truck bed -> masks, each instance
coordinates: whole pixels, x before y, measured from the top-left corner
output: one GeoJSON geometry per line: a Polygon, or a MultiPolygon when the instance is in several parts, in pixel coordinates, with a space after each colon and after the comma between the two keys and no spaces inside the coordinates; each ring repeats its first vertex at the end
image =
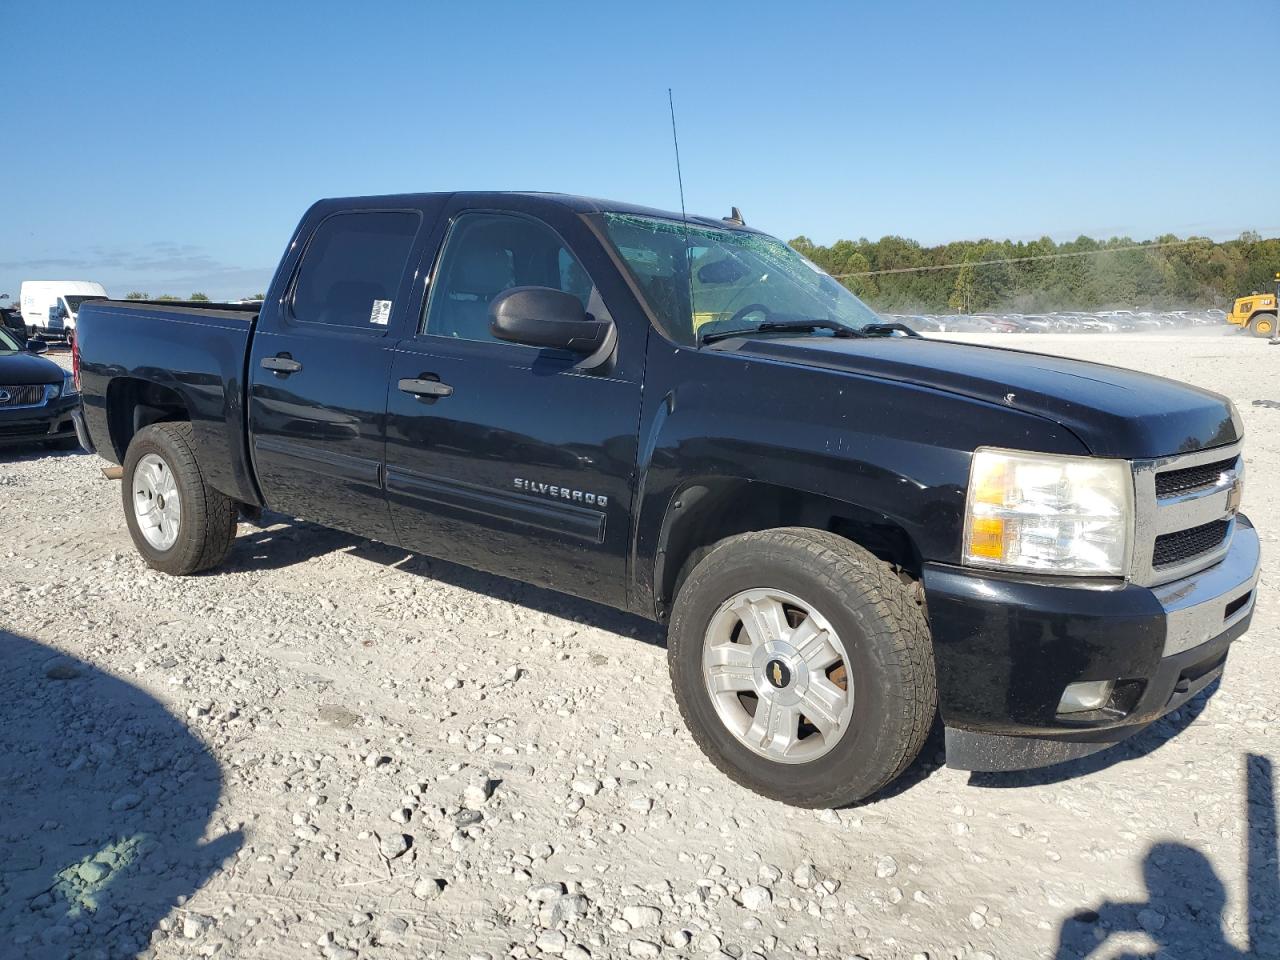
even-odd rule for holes
{"type": "Polygon", "coordinates": [[[261,503],[248,458],[245,408],[247,352],[259,311],[257,305],[161,301],[111,300],[84,303],[76,326],[85,424],[99,454],[114,462],[122,462],[129,440],[137,430],[156,419],[190,419],[200,460],[210,483],[229,497],[248,504],[261,503]],[[124,422],[113,411],[129,409],[135,404],[111,403],[125,396],[144,404],[145,422],[135,413],[131,422],[124,422]]]}
{"type": "Polygon", "coordinates": [[[250,304],[201,301],[123,300],[99,300],[92,303],[95,309],[106,308],[114,310],[123,309],[139,313],[153,313],[160,315],[171,313],[176,317],[205,316],[222,320],[232,320],[251,323],[259,313],[259,305],[250,304]]]}

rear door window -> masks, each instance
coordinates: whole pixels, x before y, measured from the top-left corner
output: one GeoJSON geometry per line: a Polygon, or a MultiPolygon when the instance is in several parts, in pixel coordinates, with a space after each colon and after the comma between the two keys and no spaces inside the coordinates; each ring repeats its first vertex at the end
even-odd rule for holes
{"type": "Polygon", "coordinates": [[[296,321],[379,331],[386,329],[420,219],[418,213],[394,211],[336,213],[322,222],[313,234],[302,259],[293,292],[291,314],[296,321]]]}

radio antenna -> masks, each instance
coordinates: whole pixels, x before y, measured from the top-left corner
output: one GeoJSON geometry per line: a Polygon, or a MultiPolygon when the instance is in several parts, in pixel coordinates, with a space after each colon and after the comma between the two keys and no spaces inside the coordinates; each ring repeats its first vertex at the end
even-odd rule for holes
{"type": "Polygon", "coordinates": [[[695,322],[696,333],[696,311],[695,294],[692,279],[692,265],[690,257],[689,236],[689,223],[686,211],[677,132],[672,89],[668,87],[668,96],[677,171],[684,239],[686,273],[688,281],[688,288],[690,320],[695,322]]]}
{"type": "Polygon", "coordinates": [[[678,139],[672,88],[668,88],[669,107],[672,125],[673,141],[677,171],[682,218],[686,223],[687,229],[687,216],[685,205],[678,139]]]}

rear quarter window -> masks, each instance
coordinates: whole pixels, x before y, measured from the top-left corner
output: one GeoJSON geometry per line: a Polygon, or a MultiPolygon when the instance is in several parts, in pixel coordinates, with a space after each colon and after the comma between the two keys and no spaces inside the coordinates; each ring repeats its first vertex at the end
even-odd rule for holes
{"type": "Polygon", "coordinates": [[[336,213],[322,222],[314,232],[303,255],[293,292],[291,314],[295,321],[380,331],[386,327],[420,220],[418,213],[394,211],[336,213]]]}

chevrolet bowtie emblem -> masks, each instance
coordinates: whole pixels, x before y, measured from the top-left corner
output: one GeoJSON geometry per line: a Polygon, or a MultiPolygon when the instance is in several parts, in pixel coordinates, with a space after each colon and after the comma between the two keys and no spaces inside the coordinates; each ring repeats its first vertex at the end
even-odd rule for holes
{"type": "Polygon", "coordinates": [[[1243,484],[1238,476],[1232,482],[1228,496],[1227,503],[1227,509],[1228,513],[1233,514],[1237,512],[1241,504],[1243,492],[1243,484]]]}
{"type": "Polygon", "coordinates": [[[780,659],[772,659],[765,666],[765,678],[776,690],[785,688],[791,683],[792,675],[787,665],[780,659]]]}

